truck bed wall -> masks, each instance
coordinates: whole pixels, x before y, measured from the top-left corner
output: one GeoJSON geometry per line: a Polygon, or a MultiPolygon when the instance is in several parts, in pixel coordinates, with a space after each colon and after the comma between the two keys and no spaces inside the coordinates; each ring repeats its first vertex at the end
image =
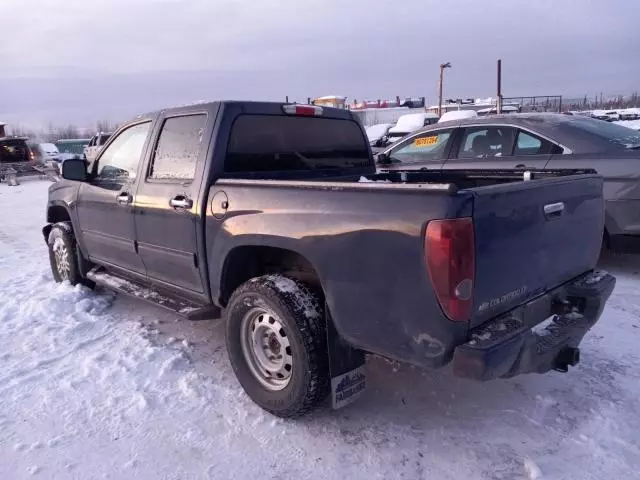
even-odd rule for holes
{"type": "Polygon", "coordinates": [[[377,189],[375,183],[369,188],[316,188],[269,186],[235,181],[227,184],[223,180],[210,187],[208,199],[223,189],[229,200],[229,208],[225,218],[217,220],[207,208],[206,235],[212,298],[219,298],[225,258],[234,248],[249,245],[276,247],[293,251],[305,257],[317,272],[338,332],[352,346],[392,358],[421,365],[439,365],[445,362],[453,345],[466,335],[467,324],[454,324],[444,317],[432,290],[424,260],[424,226],[429,219],[471,216],[471,195],[424,191],[420,194],[377,189]]]}

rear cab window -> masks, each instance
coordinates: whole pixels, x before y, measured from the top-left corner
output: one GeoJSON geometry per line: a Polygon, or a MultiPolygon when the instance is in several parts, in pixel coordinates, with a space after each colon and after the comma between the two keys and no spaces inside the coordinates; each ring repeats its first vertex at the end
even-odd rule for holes
{"type": "Polygon", "coordinates": [[[416,163],[428,161],[441,161],[445,159],[453,132],[453,129],[430,131],[412,137],[389,151],[389,159],[392,164],[403,163],[416,163]]]}
{"type": "Polygon", "coordinates": [[[367,140],[360,127],[354,120],[344,119],[298,116],[285,116],[261,114],[241,114],[233,122],[226,154],[224,170],[228,173],[247,172],[324,170],[328,171],[367,167],[372,164],[367,140]]]}

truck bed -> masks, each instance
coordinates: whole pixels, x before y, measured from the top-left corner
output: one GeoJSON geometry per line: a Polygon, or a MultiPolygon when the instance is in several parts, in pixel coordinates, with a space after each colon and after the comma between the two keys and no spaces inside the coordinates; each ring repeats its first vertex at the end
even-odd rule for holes
{"type": "MultiPolygon", "coordinates": [[[[338,332],[355,347],[424,366],[435,366],[446,362],[456,344],[465,341],[469,330],[526,302],[594,268],[598,257],[603,227],[601,178],[584,171],[569,171],[520,173],[512,171],[403,172],[368,175],[365,180],[351,177],[301,180],[219,179],[209,192],[210,200],[222,189],[228,198],[228,210],[222,219],[209,213],[205,223],[208,258],[226,258],[235,245],[256,245],[291,250],[308,260],[319,277],[338,332]],[[427,266],[425,232],[428,224],[434,219],[469,218],[473,220],[475,273],[472,311],[465,322],[451,321],[445,314],[434,289],[427,266]],[[562,203],[565,209],[558,218],[545,216],[544,207],[562,203]]],[[[225,265],[212,263],[209,273],[212,294],[223,306],[230,289],[218,282],[225,265]]]]}

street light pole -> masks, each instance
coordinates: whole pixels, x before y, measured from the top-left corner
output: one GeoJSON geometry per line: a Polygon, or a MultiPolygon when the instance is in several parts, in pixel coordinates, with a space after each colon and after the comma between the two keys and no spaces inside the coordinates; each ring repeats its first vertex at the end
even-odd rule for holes
{"type": "Polygon", "coordinates": [[[443,89],[443,73],[445,68],[451,68],[451,62],[447,62],[440,65],[440,71],[439,90],[439,94],[438,115],[442,117],[442,111],[443,89]]]}

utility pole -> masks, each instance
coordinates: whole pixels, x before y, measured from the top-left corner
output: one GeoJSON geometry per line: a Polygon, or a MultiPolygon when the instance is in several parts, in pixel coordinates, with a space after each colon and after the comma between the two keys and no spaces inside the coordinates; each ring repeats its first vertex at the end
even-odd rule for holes
{"type": "Polygon", "coordinates": [[[442,112],[443,90],[443,73],[445,68],[451,68],[451,62],[447,62],[440,65],[440,71],[439,90],[439,94],[438,115],[442,117],[442,112]]]}
{"type": "Polygon", "coordinates": [[[501,80],[501,59],[497,59],[497,88],[496,113],[501,115],[502,111],[502,103],[501,80]]]}

